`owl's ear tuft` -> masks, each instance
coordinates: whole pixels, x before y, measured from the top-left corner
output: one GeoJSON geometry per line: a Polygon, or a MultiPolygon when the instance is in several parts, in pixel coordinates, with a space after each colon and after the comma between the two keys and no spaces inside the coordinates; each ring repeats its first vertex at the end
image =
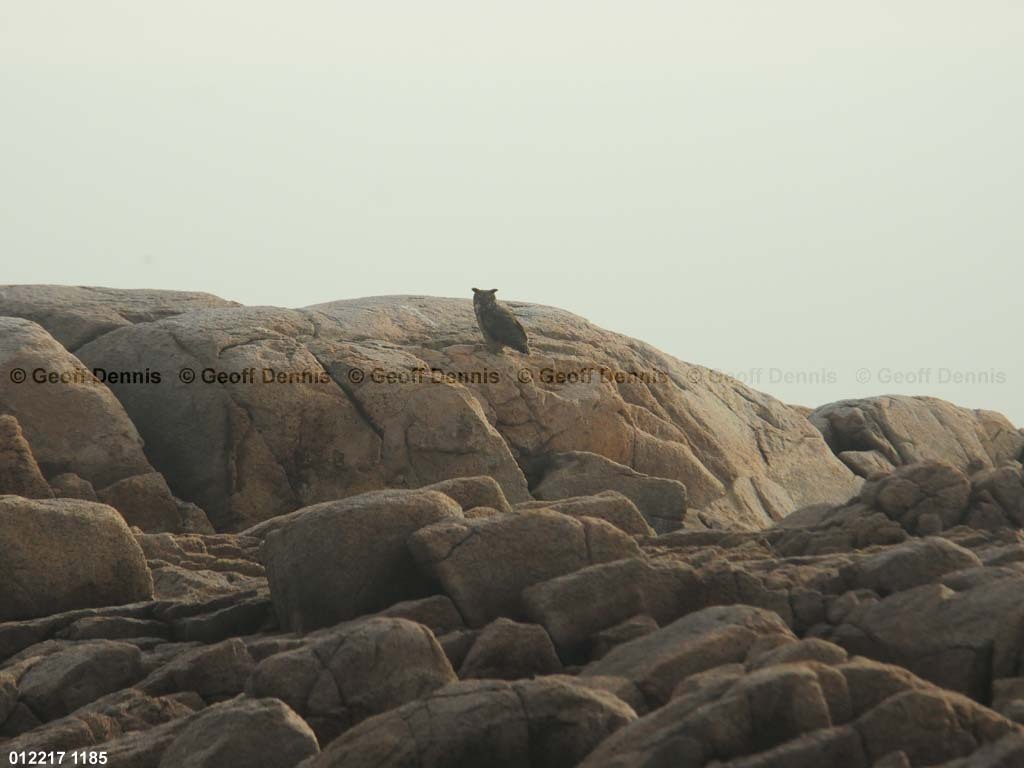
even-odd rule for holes
{"type": "Polygon", "coordinates": [[[481,293],[481,289],[479,289],[474,287],[472,290],[475,293],[481,293]]]}

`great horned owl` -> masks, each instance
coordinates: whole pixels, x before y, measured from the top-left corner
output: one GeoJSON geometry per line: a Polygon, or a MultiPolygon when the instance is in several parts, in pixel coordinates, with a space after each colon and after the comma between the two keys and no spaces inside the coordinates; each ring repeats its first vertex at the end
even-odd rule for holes
{"type": "Polygon", "coordinates": [[[492,352],[499,353],[506,346],[525,354],[530,354],[526,332],[514,314],[506,307],[498,303],[495,296],[498,289],[485,290],[474,288],[474,310],[479,327],[488,347],[492,352]]]}

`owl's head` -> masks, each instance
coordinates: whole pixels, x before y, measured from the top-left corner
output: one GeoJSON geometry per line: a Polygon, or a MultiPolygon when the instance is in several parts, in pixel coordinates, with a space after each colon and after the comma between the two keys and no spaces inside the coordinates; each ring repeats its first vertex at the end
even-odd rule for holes
{"type": "Polygon", "coordinates": [[[495,295],[498,289],[483,289],[473,288],[474,296],[474,303],[492,304],[497,300],[495,295]]]}

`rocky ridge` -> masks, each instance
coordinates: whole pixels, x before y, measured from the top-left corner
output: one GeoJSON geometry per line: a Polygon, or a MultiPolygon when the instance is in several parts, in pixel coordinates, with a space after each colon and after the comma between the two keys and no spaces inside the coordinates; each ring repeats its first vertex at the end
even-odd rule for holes
{"type": "Polygon", "coordinates": [[[737,766],[1014,766],[1024,761],[1024,475],[1021,433],[1002,417],[923,398],[880,398],[825,406],[805,415],[762,394],[554,309],[516,305],[536,349],[529,358],[492,356],[476,346],[469,301],[400,297],[349,301],[300,310],[240,307],[203,295],[18,286],[0,291],[0,435],[0,602],[0,754],[43,748],[103,752],[112,766],[737,766]],[[71,372],[85,367],[170,372],[157,385],[84,381],[12,383],[13,368],[71,372]],[[181,369],[320,371],[321,383],[188,385],[176,373],[181,369]],[[480,383],[373,383],[371,372],[422,369],[468,374],[485,367],[499,374],[480,383]],[[545,382],[543,371],[662,369],[659,382],[545,382]]]}

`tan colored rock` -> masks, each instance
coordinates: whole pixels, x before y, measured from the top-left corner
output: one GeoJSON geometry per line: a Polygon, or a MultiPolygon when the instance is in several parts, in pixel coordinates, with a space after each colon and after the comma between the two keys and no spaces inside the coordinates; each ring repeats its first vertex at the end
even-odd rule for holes
{"type": "Polygon", "coordinates": [[[650,614],[655,620],[666,624],[687,613],[706,606],[706,597],[698,576],[693,569],[682,563],[655,562],[636,558],[628,558],[592,566],[539,583],[523,590],[522,599],[527,615],[546,629],[561,654],[568,658],[581,651],[594,642],[599,633],[639,614],[650,614]]]}
{"type": "Polygon", "coordinates": [[[244,643],[237,637],[209,646],[200,646],[176,655],[137,684],[137,688],[150,695],[157,696],[183,691],[193,691],[207,701],[221,701],[241,693],[255,665],[244,643]]]}
{"type": "Polygon", "coordinates": [[[479,507],[487,507],[502,513],[507,513],[513,511],[501,487],[494,478],[487,476],[453,478],[426,486],[420,490],[434,490],[445,494],[454,500],[466,511],[479,507]]]}
{"type": "Polygon", "coordinates": [[[256,697],[274,697],[282,700],[309,722],[324,745],[340,733],[367,718],[428,695],[436,689],[457,679],[444,653],[431,632],[421,625],[402,619],[369,618],[346,623],[308,635],[298,648],[269,656],[257,665],[246,686],[247,693],[256,697]]]}
{"type": "Polygon", "coordinates": [[[743,661],[754,642],[766,635],[779,635],[792,639],[792,632],[775,613],[749,606],[735,605],[707,608],[684,617],[656,631],[614,648],[602,658],[587,665],[581,672],[581,676],[602,676],[623,677],[636,683],[652,706],[668,701],[676,684],[686,677],[727,663],[743,661]]]}
{"type": "Polygon", "coordinates": [[[49,483],[55,497],[60,498],[72,498],[95,502],[99,500],[94,488],[90,482],[73,473],[62,473],[51,478],[49,483]]]}
{"type": "Polygon", "coordinates": [[[64,716],[108,693],[130,686],[142,678],[143,674],[141,653],[137,647],[128,643],[103,640],[92,640],[71,645],[36,662],[22,675],[18,684],[19,697],[37,716],[46,721],[64,716]]]}
{"type": "Polygon", "coordinates": [[[432,585],[419,571],[406,546],[406,539],[421,527],[443,520],[462,520],[462,510],[451,498],[435,490],[373,492],[334,502],[326,502],[303,511],[282,527],[268,534],[261,551],[276,612],[283,628],[303,632],[381,610],[399,601],[423,597],[430,593],[432,585]]]}
{"type": "Polygon", "coordinates": [[[956,591],[942,584],[929,584],[893,594],[878,602],[861,604],[849,613],[828,639],[855,653],[900,664],[924,679],[979,700],[989,700],[991,678],[1013,676],[1022,648],[1018,628],[1024,621],[1024,607],[1020,600],[1024,585],[1024,574],[1012,573],[956,591]]]}
{"type": "Polygon", "coordinates": [[[1024,436],[1003,415],[990,411],[965,409],[933,397],[883,396],[832,403],[815,409],[809,419],[821,431],[830,447],[855,471],[862,474],[870,469],[929,461],[943,462],[967,473],[998,466],[1009,460],[1019,460],[1024,446],[1024,436]],[[878,457],[852,459],[846,452],[873,453],[878,457]]]}
{"type": "Polygon", "coordinates": [[[442,687],[424,698],[365,721],[328,745],[321,754],[302,763],[300,768],[360,768],[370,765],[380,768],[466,766],[487,766],[491,768],[556,768],[576,764],[610,734],[636,718],[632,709],[613,695],[570,683],[565,678],[525,681],[466,681],[442,687]]]}
{"type": "Polygon", "coordinates": [[[593,517],[607,521],[630,535],[639,536],[654,536],[656,532],[650,525],[634,503],[626,496],[614,490],[608,490],[593,495],[573,497],[557,500],[524,502],[516,505],[516,511],[525,511],[546,508],[575,517],[593,517]]]}
{"type": "Polygon", "coordinates": [[[173,532],[182,530],[181,519],[178,507],[162,475],[154,472],[123,479],[97,492],[100,501],[117,509],[131,526],[136,526],[147,532],[173,532]]]}
{"type": "Polygon", "coordinates": [[[677,480],[648,476],[597,454],[586,452],[571,452],[551,456],[544,462],[542,479],[533,489],[533,495],[542,500],[555,500],[596,494],[610,490],[617,491],[631,499],[657,533],[668,533],[681,527],[687,507],[687,491],[685,486],[677,480]]]}
{"type": "Polygon", "coordinates": [[[845,500],[856,488],[855,478],[827,449],[816,430],[798,412],[735,381],[674,360],[641,343],[598,328],[566,312],[539,306],[520,306],[537,352],[525,360],[530,381],[520,380],[519,364],[509,356],[493,356],[481,346],[470,301],[411,297],[387,297],[333,303],[298,311],[251,308],[214,308],[121,328],[75,350],[87,363],[112,369],[157,368],[168,373],[159,387],[111,386],[147,441],[147,451],[177,495],[204,508],[218,529],[238,529],[313,503],[382,487],[416,487],[454,477],[486,474],[496,479],[510,502],[529,500],[517,459],[525,466],[552,453],[590,451],[649,476],[681,481],[689,491],[693,508],[708,510],[709,519],[757,528],[806,504],[845,500]],[[182,367],[232,372],[251,368],[309,372],[317,383],[266,386],[241,383],[183,385],[176,377],[182,367]],[[585,368],[642,374],[627,382],[601,378],[575,383],[546,383],[541,371],[570,372],[585,368]],[[386,378],[432,368],[452,376],[421,375],[405,385],[386,378]],[[311,447],[303,434],[317,434],[317,445],[311,447]]]}
{"type": "Polygon", "coordinates": [[[480,627],[501,616],[514,619],[525,618],[521,594],[526,587],[597,563],[640,556],[640,550],[632,539],[609,523],[591,518],[577,519],[549,511],[534,511],[466,520],[453,519],[421,528],[409,537],[408,546],[423,572],[441,584],[444,591],[453,601],[469,626],[480,627]]]}
{"type": "Polygon", "coordinates": [[[462,679],[483,678],[512,680],[540,675],[556,674],[561,671],[562,667],[550,638],[541,625],[515,622],[505,618],[499,618],[487,625],[479,634],[460,667],[458,676],[462,679]]]}
{"type": "Polygon", "coordinates": [[[431,630],[438,637],[447,633],[460,630],[465,628],[464,621],[453,603],[446,595],[434,595],[420,599],[399,602],[374,615],[383,618],[401,618],[422,624],[431,630]]]}
{"type": "Polygon", "coordinates": [[[859,561],[843,570],[843,575],[847,583],[859,589],[868,589],[882,596],[936,581],[943,575],[968,568],[981,567],[982,563],[976,554],[948,540],[935,537],[915,539],[889,548],[859,561]]]}
{"type": "Polygon", "coordinates": [[[53,493],[39,469],[30,447],[24,438],[17,420],[12,416],[0,414],[0,494],[8,494],[31,498],[53,498],[53,493]]]}
{"type": "Polygon", "coordinates": [[[85,366],[36,324],[26,320],[2,317],[0,322],[0,400],[9,411],[16,414],[22,430],[44,474],[71,471],[99,486],[105,486],[124,478],[153,471],[142,450],[142,441],[124,411],[108,389],[83,373],[85,366]],[[33,378],[38,370],[42,376],[52,374],[68,378],[68,382],[36,383],[33,378]],[[24,369],[28,380],[19,384],[13,383],[9,374],[16,368],[24,369]]]}
{"type": "Polygon", "coordinates": [[[0,285],[0,316],[19,317],[34,321],[43,327],[66,348],[71,351],[104,334],[137,323],[146,323],[187,312],[206,308],[239,306],[238,304],[206,293],[158,290],[132,290],[95,287],[52,285],[0,285]]]}
{"type": "Polygon", "coordinates": [[[133,602],[150,598],[153,593],[152,579],[141,550],[121,516],[110,507],[77,500],[32,500],[3,495],[0,499],[0,553],[0,621],[39,617],[73,609],[133,602]]]}
{"type": "Polygon", "coordinates": [[[241,697],[210,707],[194,718],[174,739],[161,756],[159,768],[221,768],[232,765],[245,766],[249,768],[292,768],[305,758],[320,753],[316,737],[307,724],[282,701],[271,698],[253,700],[241,697]]]}
{"type": "Polygon", "coordinates": [[[859,498],[865,503],[879,510],[902,525],[906,530],[924,535],[953,527],[964,520],[971,494],[971,483],[965,474],[949,464],[935,461],[924,461],[903,466],[890,474],[869,480],[863,488],[859,498]]]}

